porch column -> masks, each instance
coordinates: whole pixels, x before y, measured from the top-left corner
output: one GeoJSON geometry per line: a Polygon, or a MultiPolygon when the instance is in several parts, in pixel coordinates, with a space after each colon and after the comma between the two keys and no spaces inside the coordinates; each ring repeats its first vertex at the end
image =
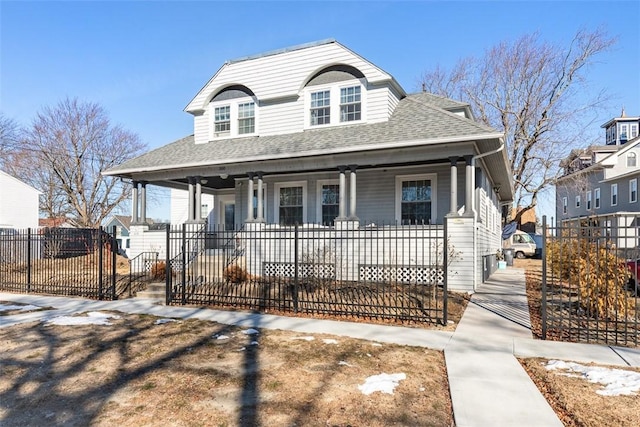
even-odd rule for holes
{"type": "Polygon", "coordinates": [[[345,176],[346,166],[339,166],[339,172],[340,170],[339,179],[339,214],[337,220],[342,220],[346,219],[345,210],[345,201],[346,185],[345,176]]]}
{"type": "Polygon", "coordinates": [[[140,192],[140,223],[146,224],[145,223],[147,222],[146,213],[146,188],[147,182],[145,181],[141,181],[140,184],[141,185],[140,192]]]}
{"type": "Polygon", "coordinates": [[[201,177],[197,176],[195,179],[195,198],[194,221],[201,221],[202,194],[201,177]]]}
{"type": "Polygon", "coordinates": [[[257,176],[258,179],[257,184],[257,209],[256,222],[266,222],[263,214],[263,207],[264,203],[263,198],[263,173],[258,171],[257,176]]]}
{"type": "Polygon", "coordinates": [[[464,216],[473,216],[473,199],[474,187],[473,189],[474,176],[473,155],[465,155],[464,157],[466,165],[466,177],[465,200],[465,207],[464,216]]]}
{"type": "Polygon", "coordinates": [[[138,201],[139,203],[138,194],[138,181],[133,180],[135,181],[132,181],[132,223],[136,224],[139,222],[138,209],[138,201]]]}
{"type": "Polygon", "coordinates": [[[350,184],[349,188],[350,196],[350,203],[349,220],[358,220],[356,213],[356,171],[357,165],[349,165],[350,175],[350,184]]]}
{"type": "Polygon", "coordinates": [[[194,177],[188,177],[188,214],[187,221],[193,221],[195,217],[194,214],[194,177]]]}
{"type": "Polygon", "coordinates": [[[450,195],[450,210],[449,215],[457,215],[457,180],[457,165],[458,157],[456,156],[449,157],[451,168],[451,172],[450,195]]]}
{"type": "Polygon", "coordinates": [[[254,172],[248,173],[247,197],[247,217],[246,222],[254,222],[253,209],[253,198],[254,188],[253,186],[254,172]]]}

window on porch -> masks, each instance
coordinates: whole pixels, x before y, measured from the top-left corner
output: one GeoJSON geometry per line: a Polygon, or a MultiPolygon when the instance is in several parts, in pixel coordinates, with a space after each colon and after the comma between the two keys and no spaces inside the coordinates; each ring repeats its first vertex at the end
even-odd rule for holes
{"type": "Polygon", "coordinates": [[[323,226],[333,226],[335,218],[339,215],[339,184],[322,185],[321,203],[322,207],[321,217],[323,226]]]}
{"type": "Polygon", "coordinates": [[[278,209],[279,217],[279,225],[286,225],[303,224],[303,186],[296,186],[294,187],[282,187],[279,191],[279,205],[278,209]]]}
{"type": "Polygon", "coordinates": [[[420,224],[429,224],[434,222],[435,214],[436,174],[423,174],[419,175],[396,176],[396,220],[403,225],[420,224]]]}

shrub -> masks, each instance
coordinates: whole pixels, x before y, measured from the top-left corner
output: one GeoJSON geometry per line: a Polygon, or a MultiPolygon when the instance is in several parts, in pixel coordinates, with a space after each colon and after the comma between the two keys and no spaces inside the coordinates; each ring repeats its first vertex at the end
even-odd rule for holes
{"type": "Polygon", "coordinates": [[[166,266],[165,262],[157,262],[152,265],[150,273],[152,278],[158,280],[165,280],[166,276],[166,266]]]}
{"type": "Polygon", "coordinates": [[[547,245],[547,265],[554,276],[572,285],[577,282],[581,308],[585,310],[587,315],[598,318],[613,319],[620,317],[624,317],[631,307],[631,301],[627,297],[625,287],[629,277],[629,273],[624,260],[616,255],[614,250],[607,245],[603,245],[596,239],[563,237],[549,241],[547,245]]]}
{"type": "Polygon", "coordinates": [[[231,283],[238,284],[246,281],[248,277],[246,270],[238,265],[234,264],[226,267],[224,271],[223,276],[226,281],[231,283]]]}

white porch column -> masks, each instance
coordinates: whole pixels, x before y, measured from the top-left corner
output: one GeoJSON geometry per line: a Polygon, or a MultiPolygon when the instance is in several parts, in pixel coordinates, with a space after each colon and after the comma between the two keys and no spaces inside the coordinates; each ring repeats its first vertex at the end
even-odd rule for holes
{"type": "Polygon", "coordinates": [[[457,166],[458,156],[453,156],[449,158],[451,165],[451,172],[450,195],[450,208],[449,215],[457,215],[458,208],[457,207],[457,196],[458,198],[457,189],[457,166]]]}
{"type": "Polygon", "coordinates": [[[356,213],[356,197],[357,193],[356,188],[356,171],[357,165],[349,165],[350,175],[350,184],[349,188],[350,196],[350,203],[349,220],[358,220],[356,213]]]}
{"type": "Polygon", "coordinates": [[[197,176],[195,179],[195,203],[194,216],[194,220],[198,222],[202,220],[201,215],[202,199],[202,195],[201,176],[197,176]]]}
{"type": "Polygon", "coordinates": [[[140,192],[140,217],[139,221],[144,224],[147,222],[146,213],[146,186],[147,182],[145,181],[141,181],[140,184],[141,185],[140,192]]]}
{"type": "Polygon", "coordinates": [[[337,220],[342,220],[346,219],[345,209],[346,197],[345,198],[346,192],[346,185],[345,176],[346,166],[339,166],[339,214],[337,220]]]}
{"type": "Polygon", "coordinates": [[[194,214],[194,177],[188,177],[188,212],[187,221],[193,221],[195,217],[194,214]]]}
{"type": "Polygon", "coordinates": [[[253,204],[254,182],[253,184],[254,172],[248,173],[247,198],[247,217],[246,222],[254,222],[253,209],[253,204]]]}
{"type": "Polygon", "coordinates": [[[136,224],[139,222],[138,209],[139,198],[138,197],[138,181],[133,180],[135,181],[132,181],[132,223],[136,224]]]}
{"type": "Polygon", "coordinates": [[[475,170],[473,164],[473,155],[465,155],[464,157],[466,165],[466,177],[465,200],[465,205],[464,216],[473,216],[473,196],[474,190],[473,186],[475,170]]]}
{"type": "Polygon", "coordinates": [[[263,214],[264,209],[263,208],[264,204],[263,197],[263,176],[262,172],[258,172],[257,175],[258,180],[257,183],[257,209],[256,222],[266,222],[263,214]]]}

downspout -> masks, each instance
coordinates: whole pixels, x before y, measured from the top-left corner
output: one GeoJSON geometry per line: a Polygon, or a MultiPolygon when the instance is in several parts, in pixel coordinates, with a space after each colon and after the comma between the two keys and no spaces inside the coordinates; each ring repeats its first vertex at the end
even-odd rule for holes
{"type": "MultiPolygon", "coordinates": [[[[471,160],[472,172],[471,181],[472,179],[472,204],[471,208],[473,213],[474,222],[473,233],[473,244],[474,248],[473,252],[477,257],[477,212],[475,209],[475,183],[475,164],[476,160],[487,156],[493,154],[495,154],[503,150],[505,146],[504,142],[501,142],[501,145],[497,149],[473,156],[471,160]]],[[[474,292],[477,287],[477,282],[478,259],[475,259],[473,263],[473,275],[474,279],[473,282],[474,292]]]]}

